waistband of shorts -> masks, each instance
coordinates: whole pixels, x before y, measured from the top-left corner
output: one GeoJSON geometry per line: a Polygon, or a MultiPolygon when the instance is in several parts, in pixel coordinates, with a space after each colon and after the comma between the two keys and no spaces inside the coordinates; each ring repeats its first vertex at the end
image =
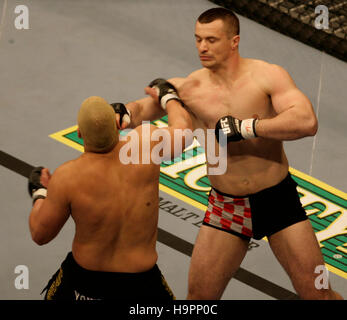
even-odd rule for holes
{"type": "Polygon", "coordinates": [[[282,185],[288,183],[291,179],[292,181],[291,174],[288,172],[287,176],[280,182],[279,183],[275,185],[264,189],[256,193],[252,194],[244,195],[240,196],[236,195],[232,195],[224,192],[219,191],[219,190],[212,186],[211,189],[211,190],[213,189],[216,193],[226,197],[233,198],[237,198],[242,199],[247,198],[251,196],[256,194],[260,194],[264,192],[267,192],[282,186],[282,185]]]}
{"type": "Polygon", "coordinates": [[[132,280],[132,279],[136,280],[137,279],[141,280],[142,278],[145,279],[149,277],[154,276],[161,273],[156,263],[151,269],[147,270],[149,271],[134,273],[119,272],[99,271],[89,270],[84,268],[77,263],[73,256],[72,252],[69,252],[65,260],[63,261],[62,266],[63,270],[69,271],[75,276],[87,277],[96,279],[101,280],[108,280],[113,279],[115,280],[120,279],[124,280],[125,279],[132,280]]]}

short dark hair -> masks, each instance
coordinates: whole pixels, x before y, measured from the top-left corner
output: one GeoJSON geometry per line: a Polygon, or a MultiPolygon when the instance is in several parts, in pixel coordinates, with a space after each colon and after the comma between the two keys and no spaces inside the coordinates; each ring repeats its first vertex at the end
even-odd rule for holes
{"type": "Polygon", "coordinates": [[[200,23],[209,23],[214,21],[218,19],[220,19],[226,24],[227,28],[227,32],[231,35],[239,35],[240,31],[239,19],[238,18],[233,11],[230,10],[222,7],[215,7],[217,8],[212,8],[204,12],[198,17],[197,21],[200,23]]]}

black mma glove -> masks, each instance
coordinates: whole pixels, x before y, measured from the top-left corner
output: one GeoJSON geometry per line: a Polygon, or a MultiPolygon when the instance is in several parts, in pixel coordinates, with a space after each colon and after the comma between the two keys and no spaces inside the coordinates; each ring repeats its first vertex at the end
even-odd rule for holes
{"type": "Polygon", "coordinates": [[[220,138],[219,135],[219,130],[222,130],[222,134],[226,136],[228,142],[235,141],[239,141],[245,139],[249,139],[257,137],[255,127],[258,120],[253,118],[249,119],[241,120],[235,118],[231,116],[224,116],[216,122],[215,133],[218,143],[220,138]]]}
{"type": "Polygon", "coordinates": [[[183,104],[181,100],[178,95],[176,88],[170,83],[164,79],[160,78],[157,79],[153,80],[148,86],[156,89],[158,97],[159,97],[159,102],[164,111],[165,109],[166,111],[166,106],[167,102],[173,99],[178,101],[182,104],[183,104]]]}
{"type": "Polygon", "coordinates": [[[113,107],[114,111],[120,115],[120,126],[121,126],[123,121],[129,124],[130,124],[131,120],[131,114],[130,110],[127,109],[123,103],[112,103],[111,106],[113,107]]]}
{"type": "Polygon", "coordinates": [[[44,168],[42,167],[35,167],[30,174],[28,183],[28,187],[29,195],[32,197],[33,201],[33,205],[37,199],[45,199],[47,196],[47,190],[40,182],[41,173],[44,168]]]}

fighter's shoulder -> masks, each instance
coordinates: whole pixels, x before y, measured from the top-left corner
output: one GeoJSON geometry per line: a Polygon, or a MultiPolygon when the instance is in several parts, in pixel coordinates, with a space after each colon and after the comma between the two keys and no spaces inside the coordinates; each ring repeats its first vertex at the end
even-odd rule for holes
{"type": "Polygon", "coordinates": [[[200,69],[191,73],[186,77],[176,78],[172,78],[168,80],[171,83],[178,89],[186,85],[189,85],[196,84],[202,80],[206,71],[205,69],[200,69]]]}
{"type": "Polygon", "coordinates": [[[276,87],[284,83],[288,84],[293,82],[287,70],[280,65],[274,64],[261,60],[253,60],[251,63],[252,66],[251,71],[253,80],[255,78],[268,94],[276,87]]]}
{"type": "Polygon", "coordinates": [[[201,77],[205,77],[203,76],[208,75],[208,69],[204,68],[203,68],[196,70],[189,74],[187,78],[192,79],[196,79],[201,77]]]}
{"type": "Polygon", "coordinates": [[[253,59],[254,60],[250,60],[250,64],[252,65],[252,71],[258,75],[260,75],[264,78],[264,75],[268,77],[275,78],[280,76],[284,76],[289,75],[286,69],[283,67],[279,65],[267,62],[266,61],[253,59]]]}
{"type": "Polygon", "coordinates": [[[171,78],[167,80],[172,84],[177,88],[178,88],[184,84],[186,80],[186,78],[180,77],[174,77],[176,78],[171,78]]]}
{"type": "Polygon", "coordinates": [[[76,166],[78,165],[78,159],[73,159],[75,160],[70,160],[62,164],[55,169],[52,175],[52,179],[54,176],[54,180],[62,180],[66,179],[67,180],[71,179],[71,177],[76,170],[76,166]]]}
{"type": "Polygon", "coordinates": [[[73,169],[74,161],[75,160],[71,160],[69,161],[64,163],[56,168],[51,175],[48,186],[49,193],[54,191],[51,190],[55,190],[58,191],[61,195],[66,194],[69,184],[70,186],[71,181],[75,181],[73,173],[78,171],[73,169]]]}

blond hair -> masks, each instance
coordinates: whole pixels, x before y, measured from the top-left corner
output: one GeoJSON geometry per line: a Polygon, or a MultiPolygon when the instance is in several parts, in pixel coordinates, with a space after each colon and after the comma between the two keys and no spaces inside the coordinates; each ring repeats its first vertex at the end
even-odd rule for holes
{"type": "Polygon", "coordinates": [[[91,152],[103,153],[111,151],[118,141],[118,131],[116,125],[115,113],[110,104],[108,104],[106,100],[100,97],[92,96],[83,101],[78,114],[78,124],[79,130],[84,141],[84,145],[87,150],[91,152]]]}

